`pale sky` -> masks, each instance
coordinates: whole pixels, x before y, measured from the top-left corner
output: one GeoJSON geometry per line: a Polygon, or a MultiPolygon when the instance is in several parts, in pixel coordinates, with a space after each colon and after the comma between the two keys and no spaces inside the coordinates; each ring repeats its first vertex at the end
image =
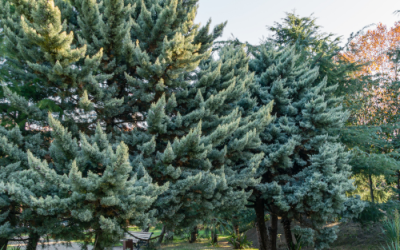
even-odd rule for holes
{"type": "Polygon", "coordinates": [[[243,41],[247,41],[253,44],[259,44],[260,38],[268,36],[266,27],[273,25],[275,21],[279,21],[285,16],[285,12],[292,12],[294,9],[297,15],[304,16],[308,16],[314,13],[314,17],[317,17],[317,24],[321,26],[323,31],[327,33],[334,33],[346,40],[352,32],[356,32],[368,24],[377,23],[381,22],[389,27],[393,26],[396,21],[400,21],[400,15],[393,14],[393,12],[400,9],[400,0],[199,0],[199,8],[196,22],[204,24],[211,17],[213,26],[224,21],[229,21],[223,35],[223,39],[228,39],[233,35],[243,41]]]}

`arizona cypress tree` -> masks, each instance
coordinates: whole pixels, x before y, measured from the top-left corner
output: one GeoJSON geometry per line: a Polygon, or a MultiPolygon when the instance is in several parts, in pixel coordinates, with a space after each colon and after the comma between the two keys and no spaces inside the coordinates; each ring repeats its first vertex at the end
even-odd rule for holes
{"type": "MultiPolygon", "coordinates": [[[[28,96],[23,97],[16,91],[7,90],[6,100],[18,115],[26,115],[28,123],[42,127],[47,125],[46,111],[58,113],[61,125],[70,131],[72,138],[84,138],[79,134],[94,135],[98,123],[104,129],[112,145],[117,145],[123,140],[128,147],[129,160],[140,179],[145,172],[160,185],[170,182],[169,190],[159,196],[153,208],[157,209],[156,216],[172,227],[181,224],[188,226],[194,225],[215,211],[244,205],[249,195],[244,189],[257,182],[253,176],[262,155],[252,152],[259,143],[258,134],[269,121],[268,107],[261,108],[256,112],[250,111],[255,102],[246,94],[246,88],[251,86],[251,75],[247,74],[247,60],[240,51],[237,60],[233,51],[225,52],[225,59],[216,62],[210,59],[212,43],[221,33],[224,25],[219,25],[210,33],[210,23],[203,27],[194,23],[198,1],[170,0],[166,1],[110,0],[99,2],[94,0],[74,1],[36,1],[5,1],[1,22],[5,25],[6,46],[13,53],[4,66],[12,73],[13,81],[23,86],[32,86],[41,93],[46,105],[39,105],[39,99],[28,96]]],[[[51,146],[51,162],[60,161],[58,165],[72,164],[73,153],[57,153],[62,147],[51,146]]],[[[70,172],[54,164],[55,171],[70,172]]]]}
{"type": "Polygon", "coordinates": [[[298,230],[309,235],[317,248],[324,248],[336,238],[334,228],[322,228],[326,223],[339,217],[348,218],[363,209],[363,203],[356,199],[346,197],[346,193],[354,189],[352,182],[349,178],[351,174],[351,168],[348,164],[351,155],[345,151],[344,146],[337,142],[337,137],[329,135],[329,130],[342,127],[347,117],[340,104],[341,99],[333,96],[336,86],[327,86],[326,78],[318,81],[318,68],[310,68],[308,64],[301,60],[301,54],[295,52],[294,47],[279,49],[272,45],[267,44],[254,53],[254,59],[250,63],[250,68],[256,75],[257,87],[253,93],[260,105],[274,100],[274,105],[272,113],[276,118],[261,135],[262,143],[261,149],[266,156],[259,168],[259,175],[262,179],[261,183],[255,187],[251,200],[257,216],[257,230],[260,241],[260,249],[276,249],[277,223],[280,216],[285,230],[285,239],[291,250],[294,246],[290,224],[294,220],[298,221],[302,228],[298,230]],[[271,227],[268,234],[264,222],[264,211],[271,214],[271,227]]]}

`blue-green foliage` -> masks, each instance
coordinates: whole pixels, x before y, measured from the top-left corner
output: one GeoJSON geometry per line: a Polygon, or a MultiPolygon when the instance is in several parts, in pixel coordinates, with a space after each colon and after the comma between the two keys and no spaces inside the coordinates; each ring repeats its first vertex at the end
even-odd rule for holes
{"type": "MultiPolygon", "coordinates": [[[[167,190],[168,184],[162,187],[152,184],[152,180],[142,168],[141,173],[144,177],[138,178],[128,160],[128,148],[123,142],[114,149],[99,125],[94,136],[88,137],[82,133],[79,142],[55,119],[49,114],[49,124],[52,130],[52,141],[49,152],[40,150],[40,133],[30,138],[29,143],[25,142],[17,127],[9,132],[3,128],[2,132],[7,135],[3,137],[2,149],[7,155],[2,159],[13,162],[19,159],[17,163],[6,165],[2,170],[0,185],[2,195],[7,203],[1,206],[14,205],[16,210],[23,209],[23,213],[18,216],[18,223],[24,222],[28,227],[19,228],[10,221],[2,221],[2,237],[11,238],[23,233],[34,233],[39,236],[49,234],[66,239],[82,239],[87,243],[91,242],[94,235],[99,248],[103,248],[118,241],[127,229],[129,223],[138,225],[149,224],[154,218],[155,211],[148,210],[159,194],[167,190]],[[43,157],[43,153],[48,153],[53,161],[49,163],[36,157],[43,157]],[[17,145],[23,146],[27,153],[17,147],[17,145]],[[88,229],[93,230],[87,234],[82,232],[88,229]],[[9,234],[7,235],[7,225],[9,234]]],[[[4,217],[9,217],[10,209],[3,212],[4,217]]]]}
{"type": "Polygon", "coordinates": [[[274,106],[271,114],[276,118],[261,135],[263,143],[260,148],[266,156],[260,166],[258,174],[262,178],[262,182],[254,188],[259,192],[254,193],[255,198],[262,198],[268,212],[273,215],[299,221],[303,227],[308,227],[314,230],[314,241],[317,248],[324,248],[336,238],[334,230],[330,228],[323,228],[326,222],[333,221],[340,216],[344,218],[350,218],[362,211],[364,204],[357,199],[347,197],[346,193],[355,189],[349,177],[351,176],[350,153],[346,151],[343,145],[337,141],[337,137],[328,133],[332,129],[343,127],[348,115],[340,105],[341,99],[332,95],[338,86],[327,86],[326,78],[318,80],[318,68],[310,68],[308,63],[302,60],[300,52],[296,52],[295,47],[289,47],[280,49],[272,44],[266,44],[254,52],[254,59],[250,63],[250,68],[256,75],[257,87],[253,93],[259,104],[267,103],[274,99],[274,106]]]}
{"type": "MultiPolygon", "coordinates": [[[[100,249],[119,238],[126,227],[122,219],[127,217],[134,224],[136,219],[147,225],[150,221],[146,216],[159,218],[171,229],[178,226],[185,227],[195,225],[216,213],[237,209],[245,205],[251,193],[245,189],[260,182],[254,176],[264,154],[255,151],[261,142],[258,136],[272,119],[269,115],[272,105],[254,108],[257,104],[248,92],[254,85],[253,75],[248,72],[248,58],[243,48],[228,47],[221,50],[217,60],[211,56],[213,41],[219,37],[225,24],[217,25],[210,33],[210,22],[202,27],[194,23],[198,0],[106,0],[102,2],[94,0],[51,0],[15,1],[1,0],[0,21],[4,27],[5,45],[10,53],[1,67],[11,73],[5,80],[3,89],[7,106],[15,113],[1,112],[10,123],[17,123],[14,113],[24,118],[23,124],[35,125],[36,130],[30,129],[23,134],[38,134],[46,142],[41,146],[47,151],[46,155],[29,155],[29,163],[40,165],[40,170],[33,168],[28,171],[42,171],[44,183],[42,193],[33,195],[36,199],[32,203],[42,215],[54,216],[53,207],[61,209],[58,213],[73,221],[81,228],[88,228],[89,224],[105,229],[110,238],[101,230],[94,232],[101,242],[100,249]],[[100,211],[98,206],[90,206],[96,199],[101,200],[109,187],[109,195],[120,196],[123,188],[128,192],[137,192],[132,172],[149,185],[154,182],[163,187],[169,183],[168,191],[145,194],[151,197],[140,210],[134,203],[130,209],[139,209],[137,213],[126,215],[131,210],[119,213],[110,211],[114,200],[107,200],[105,211],[100,211]],[[40,98],[21,94],[20,87],[29,85],[40,93],[40,98]],[[110,167],[119,165],[124,170],[112,180],[110,167]],[[57,192],[47,192],[53,183],[62,186],[57,192]],[[59,118],[57,122],[47,118],[48,111],[59,118]],[[116,181],[123,186],[114,187],[116,181]],[[73,200],[78,207],[71,206],[73,200]],[[50,136],[46,129],[52,130],[50,136]]],[[[27,161],[27,155],[14,161],[27,161]]]]}
{"type": "Polygon", "coordinates": [[[55,216],[48,216],[40,214],[31,205],[30,196],[39,196],[54,193],[56,187],[49,185],[45,186],[39,174],[29,172],[29,165],[26,151],[29,151],[36,156],[45,158],[48,152],[42,145],[46,143],[40,134],[24,136],[18,126],[8,130],[0,126],[0,227],[0,237],[2,240],[1,244],[7,244],[7,240],[16,239],[23,234],[27,234],[29,240],[37,240],[41,235],[66,233],[60,225],[60,220],[55,216]]]}
{"type": "Polygon", "coordinates": [[[56,120],[49,115],[49,123],[52,130],[52,143],[50,147],[50,156],[54,160],[50,164],[35,157],[28,151],[28,156],[30,171],[40,174],[44,182],[58,187],[57,192],[53,196],[41,197],[32,197],[32,205],[40,214],[63,216],[68,219],[68,223],[86,229],[90,229],[94,231],[85,234],[85,242],[90,243],[94,235],[99,248],[111,246],[122,238],[129,224],[140,225],[146,225],[152,222],[156,211],[149,209],[159,195],[167,190],[168,184],[161,187],[152,183],[152,179],[143,168],[136,167],[135,172],[128,159],[128,147],[122,142],[118,145],[111,146],[106,135],[102,130],[100,125],[97,126],[95,134],[90,137],[84,134],[80,135],[79,142],[56,120]],[[139,170],[141,177],[137,177],[139,170]]]}

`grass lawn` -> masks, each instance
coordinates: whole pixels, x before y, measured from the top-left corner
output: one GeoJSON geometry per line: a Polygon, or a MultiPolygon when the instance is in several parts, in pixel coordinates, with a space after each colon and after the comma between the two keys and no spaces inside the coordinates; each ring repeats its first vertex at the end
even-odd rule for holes
{"type": "MultiPolygon", "coordinates": [[[[161,234],[161,229],[156,229],[155,227],[151,227],[149,231],[153,233],[152,237],[153,237],[157,236],[161,234]]],[[[139,232],[143,230],[137,227],[129,227],[129,231],[132,231],[139,232]]]]}

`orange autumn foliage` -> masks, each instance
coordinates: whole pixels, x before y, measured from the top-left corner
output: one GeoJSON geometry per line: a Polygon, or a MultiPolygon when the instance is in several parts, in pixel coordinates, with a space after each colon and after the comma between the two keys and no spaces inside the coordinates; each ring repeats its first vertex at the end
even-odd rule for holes
{"type": "Polygon", "coordinates": [[[377,25],[376,29],[368,31],[366,34],[356,37],[353,41],[350,46],[352,53],[345,53],[344,57],[353,62],[370,63],[362,68],[363,69],[358,73],[367,75],[380,73],[385,74],[389,73],[393,77],[394,77],[392,69],[393,69],[394,65],[389,58],[387,52],[398,47],[400,40],[400,22],[396,22],[394,26],[389,29],[381,23],[377,25]]]}
{"type": "Polygon", "coordinates": [[[398,72],[399,64],[390,59],[389,53],[399,48],[400,42],[400,22],[396,22],[394,27],[388,28],[380,22],[374,30],[369,30],[366,34],[356,37],[350,45],[350,50],[341,55],[346,59],[352,62],[356,62],[366,64],[361,70],[355,73],[353,77],[370,76],[379,83],[369,85],[365,88],[363,93],[359,93],[358,99],[362,104],[357,116],[357,121],[358,125],[372,124],[377,125],[389,123],[393,121],[399,112],[399,90],[394,83],[399,80],[399,76],[398,72]]]}

